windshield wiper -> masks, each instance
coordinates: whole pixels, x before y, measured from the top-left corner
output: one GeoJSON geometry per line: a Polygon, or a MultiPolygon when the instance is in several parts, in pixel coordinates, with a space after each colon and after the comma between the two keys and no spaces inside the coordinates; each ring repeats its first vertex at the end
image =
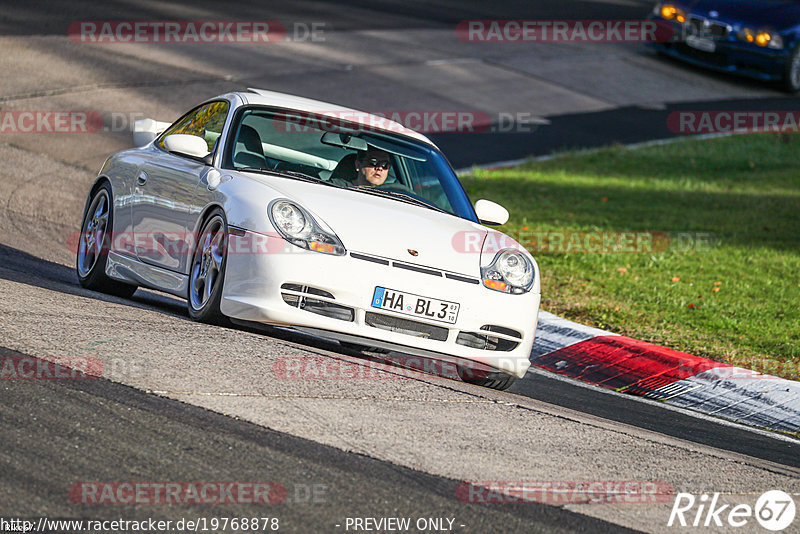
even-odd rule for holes
{"type": "Polygon", "coordinates": [[[373,194],[379,196],[386,196],[408,203],[424,207],[444,213],[450,214],[451,213],[431,203],[408,195],[408,194],[398,191],[388,190],[370,186],[357,186],[352,189],[369,194],[373,194]]]}
{"type": "Polygon", "coordinates": [[[242,172],[248,172],[269,173],[273,173],[277,172],[273,169],[263,167],[234,167],[234,170],[242,172]]]}
{"type": "Polygon", "coordinates": [[[304,173],[297,171],[278,169],[276,170],[272,171],[281,175],[289,176],[300,179],[304,181],[317,182],[323,182],[320,178],[304,173]]]}
{"type": "Polygon", "coordinates": [[[340,188],[341,186],[335,184],[298,171],[278,169],[272,169],[260,167],[242,167],[240,168],[236,168],[237,171],[254,172],[265,174],[276,174],[280,176],[290,177],[290,178],[312,183],[317,183],[334,187],[340,188]]]}

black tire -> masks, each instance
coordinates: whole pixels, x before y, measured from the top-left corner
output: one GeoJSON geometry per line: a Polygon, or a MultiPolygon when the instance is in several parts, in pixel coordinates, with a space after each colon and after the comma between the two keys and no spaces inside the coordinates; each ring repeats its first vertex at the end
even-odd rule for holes
{"type": "Polygon", "coordinates": [[[110,183],[104,182],[95,189],[88,199],[82,220],[79,240],[76,255],[76,270],[80,285],[85,288],[125,298],[130,298],[138,287],[109,278],[105,273],[106,265],[113,234],[113,196],[110,183]]]}
{"type": "Polygon", "coordinates": [[[227,222],[223,211],[218,208],[208,214],[201,228],[192,257],[187,301],[188,312],[191,318],[195,321],[226,326],[230,324],[229,320],[220,310],[227,256],[228,232],[227,222]]]}
{"type": "Polygon", "coordinates": [[[462,381],[472,384],[496,390],[503,391],[507,389],[516,381],[516,377],[500,371],[484,371],[459,365],[457,368],[459,376],[462,381]]]}
{"type": "Polygon", "coordinates": [[[794,47],[795,48],[788,60],[784,69],[783,87],[787,92],[794,93],[800,91],[800,44],[794,47]]]}

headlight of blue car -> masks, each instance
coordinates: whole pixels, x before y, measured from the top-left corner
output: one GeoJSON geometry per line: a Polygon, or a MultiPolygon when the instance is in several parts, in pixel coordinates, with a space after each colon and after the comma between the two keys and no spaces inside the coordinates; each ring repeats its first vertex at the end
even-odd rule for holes
{"type": "Polygon", "coordinates": [[[686,13],[681,8],[669,3],[660,3],[655,6],[653,13],[667,20],[673,20],[681,24],[686,21],[686,13]]]}
{"type": "Polygon", "coordinates": [[[753,43],[761,47],[765,47],[775,49],[782,49],[784,45],[782,37],[778,34],[767,29],[762,29],[756,30],[748,27],[744,27],[736,34],[739,40],[749,43],[753,43]]]}

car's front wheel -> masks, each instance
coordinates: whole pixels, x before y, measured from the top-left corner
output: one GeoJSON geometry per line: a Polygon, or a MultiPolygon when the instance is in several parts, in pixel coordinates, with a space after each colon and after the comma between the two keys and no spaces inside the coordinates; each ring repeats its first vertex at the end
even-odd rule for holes
{"type": "Polygon", "coordinates": [[[131,297],[137,288],[133,285],[126,284],[112,279],[106,275],[105,270],[113,233],[113,197],[110,185],[106,182],[99,186],[91,196],[86,208],[82,221],[76,260],[76,269],[79,281],[82,287],[92,290],[127,298],[131,297]]]}
{"type": "Polygon", "coordinates": [[[800,45],[797,45],[786,64],[783,83],[786,90],[793,93],[800,91],[800,45]]]}
{"type": "Polygon", "coordinates": [[[515,382],[516,377],[500,371],[485,371],[459,365],[457,369],[458,374],[462,381],[472,384],[497,390],[503,391],[509,388],[515,382]]]}
{"type": "Polygon", "coordinates": [[[228,324],[228,319],[220,312],[220,304],[222,295],[224,276],[227,259],[227,248],[228,232],[227,223],[222,210],[216,209],[206,219],[199,234],[192,259],[188,292],[188,311],[191,318],[197,321],[215,324],[228,324]]]}

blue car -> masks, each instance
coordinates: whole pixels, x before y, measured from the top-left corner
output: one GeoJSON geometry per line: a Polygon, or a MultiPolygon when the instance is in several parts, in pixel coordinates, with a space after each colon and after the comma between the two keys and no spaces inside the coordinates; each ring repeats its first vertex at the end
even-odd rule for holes
{"type": "Polygon", "coordinates": [[[657,35],[666,37],[650,44],[664,54],[696,65],[723,72],[733,73],[761,80],[781,82],[788,91],[795,92],[800,90],[800,49],[798,37],[800,33],[800,0],[682,0],[657,3],[649,18],[660,26],[657,35]]]}

